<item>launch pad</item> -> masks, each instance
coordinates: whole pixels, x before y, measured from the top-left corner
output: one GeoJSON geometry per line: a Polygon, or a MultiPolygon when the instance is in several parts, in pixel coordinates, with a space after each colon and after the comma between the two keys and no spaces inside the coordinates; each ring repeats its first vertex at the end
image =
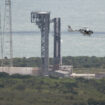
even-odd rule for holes
{"type": "Polygon", "coordinates": [[[50,12],[32,12],[31,15],[31,21],[32,23],[36,23],[36,25],[38,25],[39,30],[40,28],[41,34],[41,67],[40,74],[43,76],[48,76],[49,74],[49,36],[50,28],[50,24],[53,23],[54,27],[54,52],[53,65],[52,70],[54,71],[59,70],[59,67],[61,63],[60,64],[61,60],[61,19],[59,18],[50,19],[50,12]]]}

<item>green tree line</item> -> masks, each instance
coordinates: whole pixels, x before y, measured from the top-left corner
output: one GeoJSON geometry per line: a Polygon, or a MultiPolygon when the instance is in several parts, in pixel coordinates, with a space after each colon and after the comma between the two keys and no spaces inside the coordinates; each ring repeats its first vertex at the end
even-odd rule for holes
{"type": "MultiPolygon", "coordinates": [[[[99,57],[91,56],[93,57],[83,56],[74,57],[70,56],[66,56],[68,57],[63,57],[62,60],[63,64],[66,65],[73,65],[74,68],[92,68],[90,67],[97,68],[105,68],[105,57],[99,57]]],[[[14,66],[19,67],[19,66],[22,67],[40,67],[41,63],[41,58],[39,57],[32,57],[28,58],[22,57],[24,58],[15,58],[13,59],[14,63],[13,61],[14,66]]],[[[9,59],[7,58],[4,59],[4,64],[7,65],[9,64],[9,59]]],[[[53,64],[53,60],[51,57],[50,60],[49,59],[51,66],[53,64]]],[[[1,62],[2,62],[0,59],[0,64],[1,66],[1,62]]]]}
{"type": "Polygon", "coordinates": [[[34,77],[26,75],[26,76],[16,74],[14,75],[9,76],[8,74],[4,73],[0,73],[0,105],[105,105],[105,79],[95,80],[89,80],[80,78],[76,79],[64,78],[55,78],[49,77],[51,78],[45,77],[34,77]]]}

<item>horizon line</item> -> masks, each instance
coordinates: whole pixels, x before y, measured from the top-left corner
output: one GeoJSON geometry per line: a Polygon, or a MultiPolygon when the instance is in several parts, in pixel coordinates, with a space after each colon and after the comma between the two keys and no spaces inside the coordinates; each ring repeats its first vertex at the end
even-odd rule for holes
{"type": "MultiPolygon", "coordinates": [[[[27,31],[24,30],[20,31],[14,31],[11,33],[40,33],[40,31],[27,31]]],[[[95,31],[94,33],[98,34],[99,33],[104,34],[105,32],[105,31],[95,31]]],[[[63,31],[60,32],[63,33],[73,33],[73,32],[63,31]]],[[[76,33],[77,34],[79,32],[75,32],[74,31],[74,35],[76,33]]],[[[52,33],[53,33],[53,31],[49,32],[52,33]]]]}

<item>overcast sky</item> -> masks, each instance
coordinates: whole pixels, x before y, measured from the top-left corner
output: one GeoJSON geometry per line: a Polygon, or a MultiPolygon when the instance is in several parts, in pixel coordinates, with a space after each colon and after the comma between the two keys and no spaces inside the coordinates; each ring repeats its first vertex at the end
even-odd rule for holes
{"type": "MultiPolygon", "coordinates": [[[[96,31],[104,31],[105,33],[105,0],[13,0],[12,3],[12,18],[13,30],[16,31],[31,31],[38,30],[37,26],[36,26],[30,22],[30,15],[31,11],[50,11],[51,13],[51,18],[57,17],[61,17],[62,21],[62,31],[67,31],[67,25],[71,25],[74,28],[78,28],[86,26],[96,31]]],[[[4,6],[4,4],[5,0],[0,0],[0,4],[2,9],[2,17],[3,19],[4,10],[3,12],[4,6]]]]}

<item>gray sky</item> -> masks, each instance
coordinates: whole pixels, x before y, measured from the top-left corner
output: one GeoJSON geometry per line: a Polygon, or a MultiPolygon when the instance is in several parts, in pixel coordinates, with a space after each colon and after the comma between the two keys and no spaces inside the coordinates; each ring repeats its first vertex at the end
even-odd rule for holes
{"type": "MultiPolygon", "coordinates": [[[[61,17],[62,21],[62,31],[67,31],[67,25],[71,25],[74,28],[78,28],[86,26],[96,31],[104,31],[105,33],[105,0],[13,0],[12,3],[12,8],[13,30],[16,31],[31,31],[38,30],[37,26],[36,26],[30,22],[30,15],[31,11],[50,11],[51,13],[51,18],[56,17],[61,17]]],[[[3,19],[4,10],[3,12],[4,6],[4,1],[6,0],[0,0],[0,4],[2,9],[2,17],[3,19]]]]}

